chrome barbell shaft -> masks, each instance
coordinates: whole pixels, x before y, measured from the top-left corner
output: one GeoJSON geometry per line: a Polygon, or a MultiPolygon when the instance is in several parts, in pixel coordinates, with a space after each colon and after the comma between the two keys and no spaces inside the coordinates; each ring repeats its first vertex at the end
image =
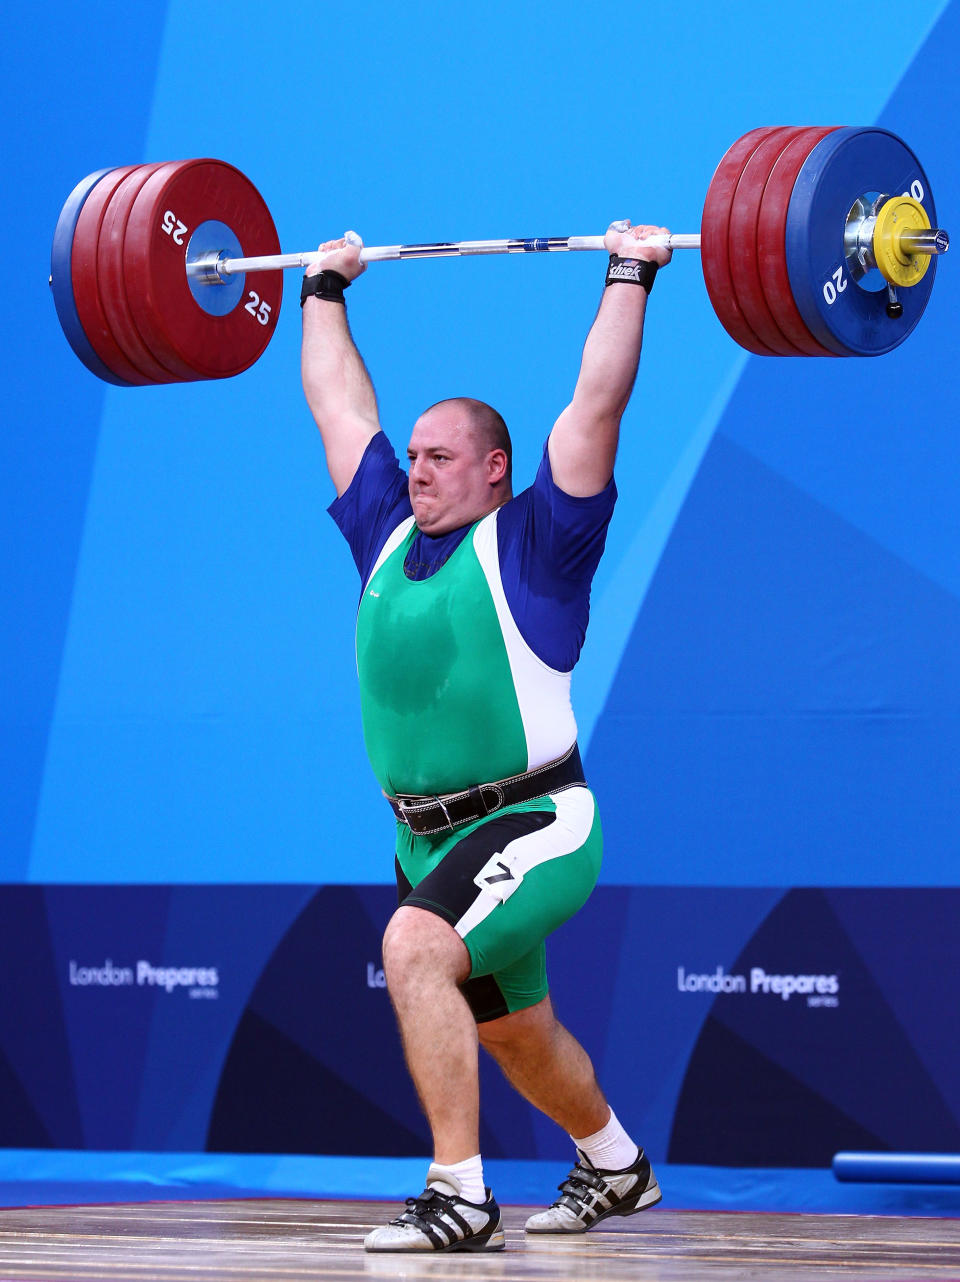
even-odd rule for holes
{"type": "MultiPolygon", "coordinates": [[[[359,258],[364,262],[433,257],[445,257],[536,252],[559,252],[604,249],[604,236],[581,236],[467,241],[444,243],[364,247],[359,258]]],[[[212,279],[238,273],[304,267],[325,257],[316,250],[297,253],[241,258],[214,257],[207,259],[206,271],[192,273],[212,279]]],[[[672,234],[653,237],[637,243],[673,249],[700,248],[700,234],[672,234]]]]}

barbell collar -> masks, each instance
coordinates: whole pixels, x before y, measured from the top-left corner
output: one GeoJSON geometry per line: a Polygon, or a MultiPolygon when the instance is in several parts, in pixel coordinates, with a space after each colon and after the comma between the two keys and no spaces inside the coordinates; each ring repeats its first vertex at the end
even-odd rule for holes
{"type": "Polygon", "coordinates": [[[227,259],[226,251],[208,250],[194,258],[187,257],[186,262],[186,274],[191,283],[204,285],[217,284],[225,284],[225,273],[222,265],[227,259]]]}
{"type": "MultiPolygon", "coordinates": [[[[891,197],[880,195],[871,200],[862,197],[855,203],[844,232],[844,248],[847,261],[854,279],[859,280],[868,272],[879,268],[878,251],[874,242],[879,214],[891,197]]],[[[948,251],[950,242],[948,232],[941,228],[914,227],[905,229],[896,236],[896,248],[902,255],[941,255],[948,251]]]]}

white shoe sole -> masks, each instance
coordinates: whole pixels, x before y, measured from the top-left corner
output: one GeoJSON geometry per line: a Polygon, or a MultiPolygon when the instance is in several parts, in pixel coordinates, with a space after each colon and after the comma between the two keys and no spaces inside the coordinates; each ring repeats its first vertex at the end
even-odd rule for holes
{"type": "Polygon", "coordinates": [[[505,1236],[501,1228],[488,1235],[475,1236],[455,1241],[443,1247],[435,1247],[425,1235],[419,1234],[420,1241],[412,1240],[413,1235],[406,1241],[396,1238],[391,1242],[385,1235],[377,1242],[379,1231],[369,1234],[364,1241],[364,1250],[371,1253],[398,1253],[431,1254],[447,1253],[456,1251],[469,1252],[477,1252],[501,1250],[505,1248],[505,1236]]]}

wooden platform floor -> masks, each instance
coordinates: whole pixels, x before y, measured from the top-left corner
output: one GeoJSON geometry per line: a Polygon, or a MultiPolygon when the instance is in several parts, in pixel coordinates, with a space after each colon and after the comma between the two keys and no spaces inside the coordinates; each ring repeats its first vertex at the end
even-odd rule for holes
{"type": "Polygon", "coordinates": [[[922,1279],[960,1279],[960,1219],[674,1211],[659,1208],[633,1218],[606,1223],[584,1236],[525,1238],[522,1228],[528,1209],[506,1207],[507,1249],[496,1253],[416,1256],[365,1254],[361,1240],[365,1232],[396,1214],[398,1204],[348,1201],[251,1200],[15,1209],[0,1210],[0,1278],[8,1282],[103,1279],[115,1282],[326,1282],[364,1278],[431,1279],[492,1279],[498,1282],[627,1282],[783,1282],[814,1278],[888,1282],[922,1279]]]}

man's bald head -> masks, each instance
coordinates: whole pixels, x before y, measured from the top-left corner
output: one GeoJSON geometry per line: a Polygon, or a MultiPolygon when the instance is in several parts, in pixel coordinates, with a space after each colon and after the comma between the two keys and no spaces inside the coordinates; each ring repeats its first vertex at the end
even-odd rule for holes
{"type": "Polygon", "coordinates": [[[505,479],[509,487],[512,474],[512,443],[507,426],[502,416],[491,406],[485,402],[470,397],[456,397],[440,401],[429,407],[420,418],[424,418],[435,410],[448,407],[462,414],[465,421],[469,426],[479,454],[486,454],[493,450],[501,450],[506,454],[507,464],[505,479]]]}

